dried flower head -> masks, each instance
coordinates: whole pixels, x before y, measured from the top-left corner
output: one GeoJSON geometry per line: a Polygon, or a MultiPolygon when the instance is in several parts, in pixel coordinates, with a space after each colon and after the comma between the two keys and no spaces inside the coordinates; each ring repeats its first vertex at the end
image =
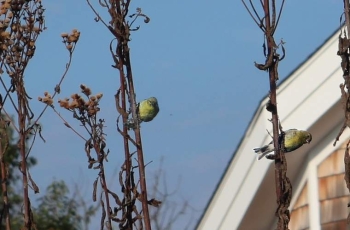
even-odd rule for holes
{"type": "Polygon", "coordinates": [[[74,100],[70,103],[69,108],[74,109],[79,107],[79,104],[77,100],[74,100]]]}
{"type": "Polygon", "coordinates": [[[46,104],[51,106],[53,104],[53,100],[51,96],[48,92],[44,92],[44,97],[38,97],[38,100],[46,104]]]}
{"type": "Polygon", "coordinates": [[[75,93],[76,94],[72,94],[71,97],[73,99],[78,99],[80,96],[79,95],[75,93]]]}
{"type": "Polygon", "coordinates": [[[72,45],[78,41],[80,36],[80,32],[76,29],[73,29],[71,33],[70,34],[66,33],[62,33],[61,36],[63,38],[63,42],[67,45],[72,45]]]}
{"type": "Polygon", "coordinates": [[[83,92],[86,96],[90,96],[91,94],[92,93],[90,88],[83,84],[81,84],[80,87],[82,91],[82,94],[83,92]]]}
{"type": "Polygon", "coordinates": [[[103,96],[103,94],[102,93],[98,93],[97,95],[96,93],[96,97],[98,100],[102,98],[103,96]]]}
{"type": "Polygon", "coordinates": [[[90,99],[90,101],[96,101],[96,97],[94,96],[92,96],[88,99],[90,99]]]}
{"type": "Polygon", "coordinates": [[[59,99],[58,102],[61,108],[62,107],[66,109],[69,109],[69,100],[70,99],[66,98],[63,100],[59,99]]]}
{"type": "Polygon", "coordinates": [[[53,99],[51,98],[44,97],[46,98],[42,98],[42,102],[46,104],[51,105],[53,104],[53,99]]]}
{"type": "Polygon", "coordinates": [[[61,37],[64,38],[68,37],[68,33],[63,33],[62,32],[61,37]]]}

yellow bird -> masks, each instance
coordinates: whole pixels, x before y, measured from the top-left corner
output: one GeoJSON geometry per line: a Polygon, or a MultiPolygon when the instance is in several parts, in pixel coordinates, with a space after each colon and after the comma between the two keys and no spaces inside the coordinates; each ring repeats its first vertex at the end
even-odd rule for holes
{"type": "Polygon", "coordinates": [[[139,118],[141,122],[147,122],[151,121],[155,118],[159,111],[159,108],[157,99],[155,97],[151,97],[138,103],[137,107],[137,111],[139,118]]]}
{"type": "MultiPolygon", "coordinates": [[[[285,146],[284,152],[291,152],[297,149],[306,143],[310,143],[312,140],[312,134],[306,131],[294,129],[290,129],[286,131],[285,130],[284,139],[284,148],[285,146]]],[[[273,159],[273,157],[274,153],[270,153],[274,151],[274,145],[272,140],[269,144],[264,146],[260,148],[254,148],[253,150],[258,154],[257,159],[259,160],[265,156],[266,156],[267,159],[273,159]]],[[[282,134],[280,134],[280,140],[282,134]]]]}

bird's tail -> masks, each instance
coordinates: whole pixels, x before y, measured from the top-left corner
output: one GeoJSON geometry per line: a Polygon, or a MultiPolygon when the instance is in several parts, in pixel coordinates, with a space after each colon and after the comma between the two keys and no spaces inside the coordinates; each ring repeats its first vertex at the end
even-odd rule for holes
{"type": "Polygon", "coordinates": [[[263,148],[255,148],[253,149],[254,151],[257,155],[257,160],[260,160],[264,155],[263,156],[263,151],[261,149],[263,148]]]}
{"type": "Polygon", "coordinates": [[[273,147],[270,143],[269,145],[266,145],[260,148],[255,148],[253,149],[254,151],[257,155],[257,160],[261,160],[264,156],[273,151],[273,147]]]}

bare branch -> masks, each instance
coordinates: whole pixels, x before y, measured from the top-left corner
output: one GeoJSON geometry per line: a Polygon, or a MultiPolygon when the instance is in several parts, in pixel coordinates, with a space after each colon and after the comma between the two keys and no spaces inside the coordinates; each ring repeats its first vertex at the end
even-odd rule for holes
{"type": "Polygon", "coordinates": [[[257,25],[260,28],[264,31],[265,29],[262,23],[262,18],[261,20],[257,13],[254,6],[253,5],[251,1],[252,0],[249,0],[255,14],[256,14],[257,18],[257,19],[254,17],[250,10],[248,6],[246,5],[245,0],[242,0],[242,2],[245,7],[247,11],[250,15],[251,17],[257,25]],[[257,20],[258,18],[259,22],[257,20]]]}
{"type": "Polygon", "coordinates": [[[285,0],[282,0],[282,3],[278,14],[277,21],[274,27],[274,31],[277,29],[280,18],[281,15],[284,7],[285,0]]]}
{"type": "MultiPolygon", "coordinates": [[[[263,51],[266,56],[266,60],[264,64],[259,64],[255,63],[255,65],[258,69],[269,72],[269,84],[270,86],[269,101],[266,108],[272,115],[272,120],[273,139],[275,155],[271,158],[275,160],[275,178],[277,202],[278,206],[276,211],[276,215],[278,218],[277,229],[281,230],[288,229],[288,225],[290,217],[288,208],[291,200],[292,190],[292,186],[286,174],[287,170],[287,163],[284,154],[284,132],[280,123],[279,124],[279,119],[277,107],[277,96],[276,92],[277,88],[278,72],[278,64],[280,60],[279,54],[277,52],[278,47],[275,42],[273,35],[276,28],[276,11],[275,0],[271,0],[272,8],[270,11],[270,0],[260,0],[260,2],[264,11],[264,33],[267,45],[267,53],[263,51]],[[281,131],[281,134],[278,132],[281,131]]],[[[282,44],[283,56],[285,52],[282,44]]]]}

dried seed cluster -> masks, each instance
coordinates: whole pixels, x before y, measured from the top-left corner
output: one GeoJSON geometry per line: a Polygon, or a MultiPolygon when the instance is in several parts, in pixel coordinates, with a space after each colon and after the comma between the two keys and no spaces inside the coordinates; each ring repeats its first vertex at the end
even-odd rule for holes
{"type": "Polygon", "coordinates": [[[0,3],[0,50],[1,58],[5,61],[7,72],[11,78],[15,77],[19,75],[21,78],[21,73],[27,65],[28,61],[34,54],[36,46],[35,47],[35,42],[38,36],[44,29],[44,9],[41,4],[41,1],[7,0],[2,0],[0,3]]]}
{"type": "Polygon", "coordinates": [[[63,42],[66,46],[66,48],[71,52],[74,46],[77,42],[78,41],[80,36],[80,32],[76,29],[73,29],[71,33],[71,34],[66,33],[62,33],[61,36],[63,38],[63,42]]]}
{"type": "Polygon", "coordinates": [[[51,94],[47,93],[49,92],[44,92],[44,97],[42,98],[43,97],[38,97],[38,100],[46,104],[51,106],[53,104],[53,100],[51,94]]]}
{"type": "MultiPolygon", "coordinates": [[[[58,102],[60,106],[61,107],[71,111],[76,112],[78,111],[81,116],[83,116],[87,114],[89,117],[96,115],[100,110],[99,105],[99,101],[103,96],[102,92],[92,96],[92,92],[90,88],[82,84],[81,86],[80,84],[81,91],[87,98],[87,100],[85,99],[80,95],[76,93],[72,94],[70,98],[60,99],[59,98],[58,102]]],[[[51,106],[53,105],[53,100],[52,96],[48,92],[44,92],[44,97],[38,97],[39,101],[51,106]]]]}
{"type": "Polygon", "coordinates": [[[68,98],[61,100],[63,99],[57,100],[60,105],[60,106],[68,110],[73,110],[77,109],[79,111],[80,115],[82,115],[86,113],[90,116],[96,115],[99,110],[100,112],[100,108],[98,107],[100,99],[102,98],[103,94],[99,93],[95,95],[91,95],[92,93],[91,89],[88,87],[82,84],[80,87],[82,92],[88,99],[89,100],[85,100],[81,95],[77,94],[72,94],[70,99],[68,98]]]}

